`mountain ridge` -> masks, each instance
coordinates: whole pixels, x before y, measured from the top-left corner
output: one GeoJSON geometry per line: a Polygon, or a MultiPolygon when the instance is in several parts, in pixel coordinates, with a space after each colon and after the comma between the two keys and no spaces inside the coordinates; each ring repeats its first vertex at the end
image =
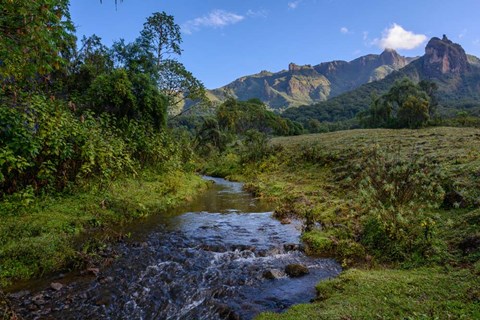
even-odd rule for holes
{"type": "Polygon", "coordinates": [[[290,119],[305,123],[309,118],[327,122],[347,120],[355,117],[357,113],[368,108],[371,102],[371,94],[381,94],[386,92],[396,81],[406,77],[416,82],[426,80],[435,82],[438,87],[437,97],[440,104],[440,112],[446,115],[452,114],[460,109],[480,113],[480,59],[474,56],[466,54],[462,47],[443,36],[442,40],[436,37],[431,38],[425,48],[425,54],[401,69],[394,71],[381,80],[364,84],[357,88],[326,101],[307,106],[302,106],[296,109],[292,108],[285,111],[283,115],[290,119]]]}
{"type": "Polygon", "coordinates": [[[313,65],[298,65],[294,63],[290,63],[287,70],[282,70],[278,72],[272,72],[264,70],[255,74],[241,77],[220,88],[209,90],[209,97],[214,101],[222,101],[229,97],[241,100],[247,100],[253,98],[258,98],[271,108],[279,110],[317,102],[324,101],[356,88],[365,83],[382,79],[389,74],[404,67],[417,58],[402,57],[395,50],[387,49],[380,54],[369,54],[350,61],[336,60],[313,65]]]}

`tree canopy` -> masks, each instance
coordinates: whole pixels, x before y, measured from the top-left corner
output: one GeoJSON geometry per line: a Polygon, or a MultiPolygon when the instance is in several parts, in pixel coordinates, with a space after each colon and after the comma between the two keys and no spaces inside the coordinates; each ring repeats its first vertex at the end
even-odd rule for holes
{"type": "Polygon", "coordinates": [[[359,115],[364,126],[369,127],[418,128],[425,125],[433,114],[436,103],[435,96],[436,84],[427,81],[423,81],[417,84],[406,78],[403,79],[395,82],[388,92],[378,97],[373,96],[371,105],[369,109],[359,115]]]}

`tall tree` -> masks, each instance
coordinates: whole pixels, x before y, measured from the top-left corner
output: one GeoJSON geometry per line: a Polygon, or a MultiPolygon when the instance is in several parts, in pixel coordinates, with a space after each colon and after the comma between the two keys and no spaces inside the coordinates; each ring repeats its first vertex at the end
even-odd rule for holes
{"type": "Polygon", "coordinates": [[[147,18],[141,33],[142,44],[146,47],[147,51],[154,53],[157,66],[160,66],[164,59],[169,58],[173,55],[181,55],[180,43],[182,42],[180,28],[174,21],[174,17],[163,12],[157,12],[147,18]]]}
{"type": "Polygon", "coordinates": [[[431,105],[432,97],[437,86],[433,83],[423,82],[419,84],[414,83],[410,79],[406,78],[395,82],[388,92],[381,96],[372,99],[372,103],[369,109],[361,115],[361,120],[365,127],[399,127],[418,128],[424,125],[430,118],[433,113],[431,105]]]}
{"type": "Polygon", "coordinates": [[[153,70],[152,74],[157,81],[160,89],[169,98],[170,114],[175,114],[179,112],[185,99],[201,100],[202,101],[206,100],[205,89],[202,83],[191,74],[175,57],[181,55],[182,51],[180,46],[182,42],[180,27],[174,22],[174,17],[163,12],[156,12],[147,18],[140,36],[130,49],[130,57],[134,57],[133,61],[138,62],[137,66],[142,65],[144,70],[153,70]]]}

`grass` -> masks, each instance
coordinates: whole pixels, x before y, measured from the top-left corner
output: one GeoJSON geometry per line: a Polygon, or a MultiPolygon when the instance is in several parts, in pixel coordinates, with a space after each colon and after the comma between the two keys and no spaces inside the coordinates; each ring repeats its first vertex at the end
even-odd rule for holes
{"type": "MultiPolygon", "coordinates": [[[[475,237],[479,234],[471,228],[467,231],[468,222],[461,223],[465,210],[455,209],[460,203],[454,203],[448,208],[442,208],[442,199],[447,192],[456,192],[463,197],[464,206],[478,206],[480,201],[480,129],[470,128],[431,128],[419,130],[354,130],[322,134],[275,138],[272,142],[278,152],[265,158],[263,162],[251,165],[243,178],[247,181],[247,185],[257,196],[273,200],[278,203],[276,211],[278,216],[293,215],[305,218],[310,215],[314,221],[322,224],[322,231],[306,235],[307,248],[310,243],[311,253],[323,254],[333,250],[337,257],[349,264],[353,264],[358,257],[351,249],[359,246],[342,242],[342,246],[330,246],[346,239],[360,235],[364,224],[365,213],[371,209],[373,200],[364,195],[369,192],[361,182],[368,168],[365,164],[370,161],[374,167],[370,174],[374,176],[391,174],[375,167],[376,163],[371,161],[372,149],[386,150],[385,154],[395,163],[410,163],[413,154],[421,155],[427,165],[431,164],[438,174],[427,178],[439,180],[433,182],[444,189],[434,196],[431,205],[423,207],[421,215],[432,221],[441,241],[435,245],[437,250],[443,250],[441,246],[451,246],[453,238],[457,237],[456,242],[461,242],[460,238],[475,237]],[[348,262],[350,252],[354,255],[348,262]],[[315,245],[322,250],[314,250],[315,245]],[[258,168],[267,168],[264,172],[258,168]],[[452,225],[458,226],[452,231],[452,225]],[[463,234],[458,236],[461,230],[463,234]]],[[[404,210],[405,214],[416,215],[423,204],[414,202],[403,207],[392,207],[396,210],[404,210]]],[[[432,191],[419,184],[417,198],[423,192],[432,191]]],[[[401,188],[403,181],[394,181],[396,189],[401,188]]],[[[474,211],[471,218],[472,222],[478,215],[474,211]]]]}
{"type": "Polygon", "coordinates": [[[11,215],[2,215],[0,222],[0,285],[5,286],[19,279],[29,279],[83,263],[82,259],[96,251],[102,244],[119,236],[115,231],[115,226],[156,213],[160,212],[189,200],[205,186],[205,182],[194,174],[175,171],[163,174],[145,171],[137,177],[125,177],[112,182],[106,189],[92,186],[87,190],[75,194],[56,197],[46,197],[35,200],[25,211],[11,215]]]}
{"type": "Polygon", "coordinates": [[[318,299],[315,303],[296,305],[283,314],[265,313],[255,319],[260,320],[336,319],[340,320],[355,319],[480,319],[480,277],[467,269],[454,271],[437,268],[425,268],[414,270],[364,270],[350,269],[344,272],[337,278],[325,281],[317,285],[318,299]]]}
{"type": "Polygon", "coordinates": [[[265,150],[264,160],[254,163],[227,161],[222,175],[242,179],[250,191],[260,197],[277,202],[275,213],[279,218],[294,216],[304,219],[306,231],[303,235],[307,253],[318,256],[335,257],[346,269],[339,278],[318,284],[320,301],[293,307],[284,314],[261,314],[259,319],[480,319],[479,291],[480,249],[480,209],[476,209],[480,204],[480,129],[438,127],[418,130],[355,130],[272,139],[270,150],[265,150]],[[401,190],[410,195],[404,202],[396,203],[401,190]],[[372,181],[380,182],[373,188],[372,181]]]}

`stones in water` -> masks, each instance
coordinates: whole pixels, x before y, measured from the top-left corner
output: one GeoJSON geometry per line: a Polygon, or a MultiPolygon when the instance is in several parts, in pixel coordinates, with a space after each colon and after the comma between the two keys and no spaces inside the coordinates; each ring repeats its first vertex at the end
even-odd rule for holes
{"type": "Polygon", "coordinates": [[[268,270],[267,270],[263,273],[263,277],[267,279],[272,280],[282,278],[285,274],[282,270],[276,269],[270,269],[268,270]]]}
{"type": "Polygon", "coordinates": [[[303,265],[299,264],[290,264],[285,267],[285,273],[290,277],[300,277],[309,274],[309,271],[307,267],[303,265]]]}

